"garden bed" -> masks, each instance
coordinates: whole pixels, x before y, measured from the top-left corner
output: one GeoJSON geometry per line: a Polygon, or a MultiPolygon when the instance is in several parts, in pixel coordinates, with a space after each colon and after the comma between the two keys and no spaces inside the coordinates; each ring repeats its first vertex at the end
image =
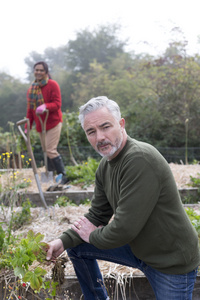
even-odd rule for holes
{"type": "MultiPolygon", "coordinates": [[[[191,179],[190,176],[195,177],[195,178],[200,177],[200,164],[188,165],[170,163],[169,165],[171,169],[175,179],[178,189],[182,189],[189,188],[191,183],[191,179]]],[[[2,186],[4,186],[9,183],[7,182],[13,183],[13,173],[16,173],[16,176],[15,183],[26,181],[30,181],[31,184],[26,187],[26,189],[18,189],[23,191],[25,190],[30,193],[34,193],[38,191],[37,186],[33,172],[31,168],[26,168],[28,169],[17,169],[16,171],[10,170],[0,170],[3,172],[1,176],[1,182],[2,186]]],[[[81,185],[74,185],[70,184],[70,189],[69,187],[68,191],[78,191],[82,190],[81,185]]],[[[41,183],[41,187],[44,193],[46,191],[48,187],[53,183],[51,182],[47,183],[41,183]]],[[[38,174],[39,178],[41,177],[41,173],[46,171],[44,167],[42,168],[38,168],[38,174]]],[[[83,190],[89,191],[93,190],[95,186],[90,186],[86,188],[83,190]]]]}
{"type": "MultiPolygon", "coordinates": [[[[52,202],[47,211],[41,207],[31,208],[31,222],[23,226],[19,229],[13,232],[14,235],[21,238],[26,237],[27,232],[32,229],[34,233],[40,233],[44,235],[44,242],[48,242],[60,236],[62,232],[68,229],[75,220],[81,216],[87,211],[89,206],[85,205],[60,207],[58,205],[52,206],[52,202]]],[[[140,295],[139,299],[153,299],[152,292],[147,281],[142,272],[137,269],[130,268],[115,264],[102,261],[99,261],[100,268],[108,283],[112,283],[112,289],[111,293],[113,293],[115,284],[117,281],[117,289],[130,287],[130,285],[126,283],[132,280],[131,286],[131,293],[142,284],[143,288],[146,289],[146,296],[140,295]],[[120,279],[123,284],[120,286],[120,279]]],[[[10,172],[6,171],[1,177],[1,183],[3,187],[10,184],[29,181],[29,184],[24,188],[19,188],[17,192],[28,195],[37,193],[37,188],[32,170],[33,169],[22,169],[15,175],[13,171],[10,172]],[[15,179],[11,176],[17,176],[15,179]]],[[[173,173],[178,187],[180,189],[188,189],[191,182],[190,177],[199,177],[200,169],[200,165],[182,165],[170,164],[173,173]]],[[[75,274],[74,270],[70,261],[66,262],[65,275],[66,280],[63,286],[63,289],[68,290],[69,293],[72,293],[70,297],[74,300],[80,299],[80,289],[75,274]]],[[[79,194],[86,193],[90,198],[94,189],[94,185],[83,189],[79,186],[70,184],[70,186],[65,193],[69,195],[75,193],[79,194]]],[[[11,211],[10,207],[5,208],[0,211],[0,221],[3,221],[6,217],[7,223],[11,217],[11,211]]],[[[53,264],[45,267],[47,273],[47,277],[51,276],[53,264]]],[[[200,215],[200,204],[197,204],[191,206],[200,215]]],[[[195,290],[200,290],[200,281],[198,276],[198,281],[195,290]]],[[[42,187],[44,193],[46,193],[47,184],[43,184],[42,187]]],[[[23,208],[15,206],[15,211],[18,212],[23,208]]],[[[125,299],[138,299],[135,295],[130,298],[125,299]]],[[[43,172],[45,169],[39,169],[37,173],[43,172]]],[[[54,193],[55,199],[59,196],[54,193]]],[[[116,299],[121,299],[119,295],[116,299]]],[[[70,299],[66,297],[62,299],[70,299]]]]}

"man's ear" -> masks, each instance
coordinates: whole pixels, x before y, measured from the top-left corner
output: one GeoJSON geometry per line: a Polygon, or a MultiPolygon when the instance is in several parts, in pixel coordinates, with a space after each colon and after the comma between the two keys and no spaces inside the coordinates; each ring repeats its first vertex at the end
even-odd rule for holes
{"type": "Polygon", "coordinates": [[[121,119],[119,122],[120,126],[124,129],[125,127],[125,120],[126,119],[122,118],[121,119]]]}

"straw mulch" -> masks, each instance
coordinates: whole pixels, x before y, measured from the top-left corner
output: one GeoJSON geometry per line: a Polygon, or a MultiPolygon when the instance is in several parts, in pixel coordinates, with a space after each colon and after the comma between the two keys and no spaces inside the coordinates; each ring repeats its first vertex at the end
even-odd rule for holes
{"type": "MultiPolygon", "coordinates": [[[[169,165],[173,173],[178,188],[180,189],[184,188],[188,188],[191,183],[191,179],[190,176],[195,177],[200,177],[200,164],[191,165],[187,165],[170,163],[169,165]]],[[[15,172],[17,172],[17,176],[16,183],[28,180],[29,181],[31,181],[31,183],[26,189],[27,192],[34,192],[32,193],[38,192],[38,190],[37,185],[35,180],[35,176],[31,168],[27,168],[29,169],[19,169],[15,172]]],[[[4,187],[8,182],[8,180],[11,184],[12,180],[13,171],[11,170],[9,173],[7,172],[1,176],[1,183],[4,187]]],[[[53,182],[45,183],[44,182],[40,184],[43,191],[44,193],[46,190],[53,182]]],[[[79,190],[82,188],[79,186],[70,184],[70,189],[69,187],[68,191],[75,190],[79,190]]],[[[38,168],[38,177],[41,178],[41,173],[45,173],[45,169],[44,167],[42,168],[38,168]]],[[[95,188],[91,186],[85,189],[87,190],[92,190],[95,188]]]]}

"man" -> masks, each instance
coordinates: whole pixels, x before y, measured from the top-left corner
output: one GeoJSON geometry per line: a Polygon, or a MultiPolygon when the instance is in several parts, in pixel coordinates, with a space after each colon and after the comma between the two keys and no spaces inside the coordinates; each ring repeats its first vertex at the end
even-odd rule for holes
{"type": "Polygon", "coordinates": [[[70,230],[64,232],[62,236],[50,243],[46,259],[53,260],[66,249],[72,262],[85,299],[109,299],[103,281],[96,259],[105,260],[140,269],[147,277],[154,291],[157,300],[192,299],[192,293],[197,273],[197,268],[200,262],[200,254],[197,234],[189,220],[181,202],[174,178],[167,162],[157,150],[151,145],[131,139],[127,134],[125,128],[125,121],[122,117],[117,103],[103,96],[90,100],[80,108],[79,119],[89,141],[93,148],[103,157],[96,173],[95,189],[89,212],[73,224],[70,230]]]}

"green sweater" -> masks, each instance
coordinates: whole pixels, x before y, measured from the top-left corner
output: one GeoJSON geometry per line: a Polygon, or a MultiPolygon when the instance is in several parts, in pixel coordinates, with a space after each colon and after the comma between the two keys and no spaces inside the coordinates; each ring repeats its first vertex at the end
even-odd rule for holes
{"type": "MultiPolygon", "coordinates": [[[[104,226],[95,230],[90,236],[90,243],[100,249],[109,249],[118,247],[129,244],[135,256],[140,259],[153,268],[165,273],[174,274],[183,274],[191,271],[200,264],[200,254],[197,234],[190,221],[183,207],[175,181],[169,165],[160,153],[151,145],[137,141],[128,137],[126,145],[118,155],[117,157],[110,161],[103,158],[96,173],[96,181],[94,195],[89,211],[85,216],[94,224],[98,226],[103,224],[104,226]]],[[[73,247],[83,242],[77,234],[72,230],[67,230],[61,237],[65,248],[73,247]]]]}

